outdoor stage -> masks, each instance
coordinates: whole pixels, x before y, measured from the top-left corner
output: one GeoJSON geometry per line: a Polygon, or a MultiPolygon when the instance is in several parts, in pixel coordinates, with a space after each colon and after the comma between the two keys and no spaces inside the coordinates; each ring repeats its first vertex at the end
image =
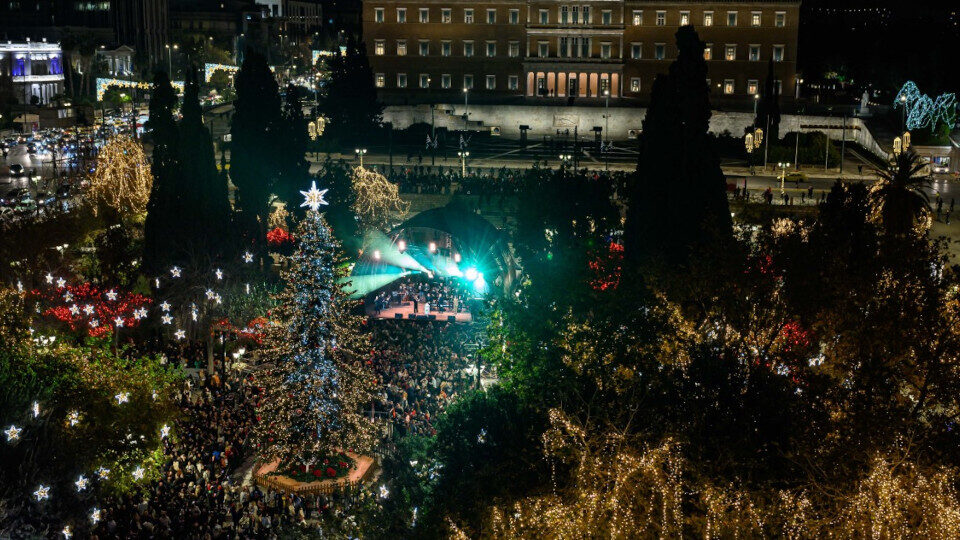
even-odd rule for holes
{"type": "Polygon", "coordinates": [[[468,312],[459,312],[459,313],[431,310],[429,316],[424,315],[424,306],[421,302],[418,306],[418,312],[412,319],[413,311],[413,302],[404,302],[404,303],[381,310],[380,314],[376,314],[374,307],[369,305],[366,309],[368,316],[377,318],[386,319],[423,320],[427,320],[450,321],[449,317],[455,317],[455,322],[472,322],[472,315],[468,312]]]}

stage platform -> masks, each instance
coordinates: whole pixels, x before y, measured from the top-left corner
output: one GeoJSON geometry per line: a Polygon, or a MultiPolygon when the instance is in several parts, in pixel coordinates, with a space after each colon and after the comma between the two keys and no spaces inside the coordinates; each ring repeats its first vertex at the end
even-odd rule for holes
{"type": "Polygon", "coordinates": [[[472,322],[472,315],[468,312],[461,312],[457,313],[451,312],[438,311],[431,309],[429,317],[424,314],[424,308],[423,304],[418,304],[418,314],[413,314],[413,302],[407,302],[382,310],[378,315],[372,306],[367,307],[367,315],[374,318],[387,319],[420,320],[431,320],[457,322],[472,322]],[[450,317],[455,317],[451,321],[450,317]]]}

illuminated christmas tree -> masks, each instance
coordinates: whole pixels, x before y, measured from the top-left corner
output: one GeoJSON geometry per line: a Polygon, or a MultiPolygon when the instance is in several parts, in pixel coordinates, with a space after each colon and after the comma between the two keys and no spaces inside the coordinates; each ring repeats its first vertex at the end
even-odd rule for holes
{"type": "Polygon", "coordinates": [[[296,234],[298,248],[291,258],[291,270],[284,275],[287,283],[276,318],[283,324],[273,328],[267,336],[265,358],[275,366],[260,377],[266,394],[259,409],[260,420],[255,432],[261,458],[265,460],[280,459],[282,468],[315,462],[343,451],[365,451],[373,441],[372,423],[363,413],[371,402],[372,378],[364,368],[361,359],[368,346],[365,337],[359,333],[362,318],[350,314],[351,304],[338,281],[343,275],[338,246],[318,209],[323,204],[322,193],[313,186],[304,205],[310,207],[296,234]]]}

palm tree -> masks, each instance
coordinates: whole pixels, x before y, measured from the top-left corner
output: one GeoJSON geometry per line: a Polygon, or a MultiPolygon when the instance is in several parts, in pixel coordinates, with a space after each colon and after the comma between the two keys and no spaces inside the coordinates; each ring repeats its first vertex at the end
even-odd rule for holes
{"type": "Polygon", "coordinates": [[[884,231],[890,235],[905,235],[915,230],[915,226],[930,213],[929,197],[926,190],[930,185],[929,177],[919,173],[926,165],[914,151],[910,149],[895,156],[886,170],[880,173],[880,180],[871,191],[871,201],[874,217],[881,225],[884,231]]]}

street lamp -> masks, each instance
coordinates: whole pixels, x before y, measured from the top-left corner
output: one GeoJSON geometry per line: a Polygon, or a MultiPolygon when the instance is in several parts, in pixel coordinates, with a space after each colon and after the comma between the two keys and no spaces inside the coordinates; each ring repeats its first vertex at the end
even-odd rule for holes
{"type": "Polygon", "coordinates": [[[469,89],[465,86],[463,89],[465,110],[464,108],[464,131],[467,132],[468,114],[469,116],[468,107],[468,95],[469,89]]]}
{"type": "Polygon", "coordinates": [[[903,142],[901,137],[896,137],[893,141],[893,151],[894,155],[899,155],[903,150],[903,142]]]}
{"type": "Polygon", "coordinates": [[[609,139],[609,112],[610,90],[608,88],[604,90],[605,102],[605,112],[604,116],[605,120],[604,137],[601,149],[603,151],[605,160],[605,170],[609,171],[609,148],[610,144],[609,139]]]}
{"type": "Polygon", "coordinates": [[[777,164],[781,168],[780,175],[780,187],[781,197],[785,191],[785,175],[786,169],[790,167],[790,162],[784,163],[782,162],[777,164]]]}
{"type": "Polygon", "coordinates": [[[465,178],[465,164],[466,160],[469,155],[469,151],[459,151],[458,154],[461,160],[462,171],[461,178],[465,178]]]}
{"type": "Polygon", "coordinates": [[[758,104],[760,96],[758,92],[753,95],[754,101],[754,110],[753,112],[755,117],[756,117],[758,109],[758,104]]]}
{"type": "MultiPolygon", "coordinates": [[[[171,44],[164,44],[167,51],[168,57],[168,73],[171,80],[173,79],[172,64],[171,48],[171,44]]],[[[172,48],[174,50],[178,49],[178,45],[173,43],[172,48]]]]}
{"type": "Polygon", "coordinates": [[[355,150],[355,154],[359,157],[360,163],[360,167],[363,168],[363,156],[369,151],[365,148],[358,148],[356,149],[355,150]]]}
{"type": "Polygon", "coordinates": [[[905,131],[906,129],[906,105],[907,99],[906,95],[901,95],[899,99],[901,103],[902,113],[902,126],[905,131]]]}

